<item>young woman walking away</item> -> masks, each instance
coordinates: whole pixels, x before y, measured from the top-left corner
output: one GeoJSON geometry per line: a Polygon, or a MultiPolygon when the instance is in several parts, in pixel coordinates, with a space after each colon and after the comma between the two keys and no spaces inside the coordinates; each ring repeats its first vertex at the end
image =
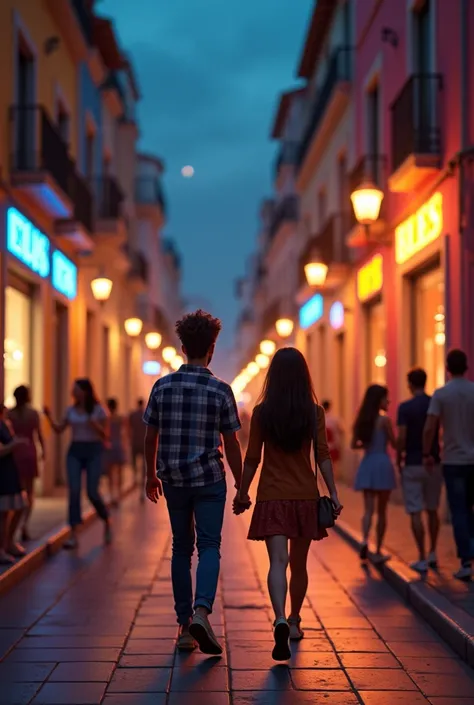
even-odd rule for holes
{"type": "Polygon", "coordinates": [[[14,457],[14,451],[27,444],[27,440],[13,436],[8,424],[4,419],[4,407],[1,403],[0,408],[0,565],[10,565],[14,563],[16,558],[23,557],[26,553],[23,547],[13,540],[27,503],[25,494],[22,490],[20,478],[14,457]]]}
{"type": "Polygon", "coordinates": [[[109,411],[109,420],[110,436],[108,446],[105,452],[105,460],[106,470],[109,482],[109,490],[111,499],[114,506],[117,506],[120,500],[122,490],[123,468],[125,461],[124,436],[125,430],[125,418],[118,413],[118,401],[114,398],[107,399],[107,407],[109,411]]]}
{"type": "Polygon", "coordinates": [[[108,419],[106,411],[99,403],[90,380],[83,378],[75,381],[72,392],[74,403],[68,408],[62,421],[56,424],[52,419],[49,409],[45,408],[44,412],[55,432],[59,434],[63,432],[69,427],[71,431],[71,443],[68,450],[66,460],[69,495],[69,521],[71,528],[71,537],[63,547],[74,550],[78,545],[77,528],[81,523],[81,488],[82,470],[86,471],[88,497],[105,526],[104,538],[106,543],[111,542],[111,530],[107,508],[98,490],[103,467],[103,455],[104,443],[108,437],[108,419]]]}
{"type": "Polygon", "coordinates": [[[300,613],[308,586],[307,557],[311,541],[323,539],[328,532],[318,527],[317,501],[319,497],[315,472],[312,467],[312,443],[316,442],[318,463],[337,513],[341,512],[326,437],[324,410],[317,404],[308,367],[302,354],[294,348],[283,348],[276,353],[269,368],[259,404],[255,408],[251,419],[249,440],[240,492],[236,499],[234,510],[237,514],[250,506],[248,492],[260,461],[263,446],[264,455],[256,502],[248,536],[250,540],[265,540],[270,561],[268,588],[275,615],[273,658],[278,661],[288,660],[291,656],[289,641],[303,638],[300,613]],[[291,610],[288,620],[286,610],[288,564],[291,575],[289,587],[291,610]]]}
{"type": "Polygon", "coordinates": [[[382,546],[386,528],[387,507],[391,492],[396,486],[394,467],[387,451],[388,444],[396,449],[396,441],[391,421],[385,414],[389,405],[388,388],[375,384],[368,387],[353,427],[353,437],[351,447],[355,449],[363,449],[365,453],[356,473],[355,490],[364,492],[364,514],[362,520],[363,541],[360,553],[361,560],[365,560],[368,555],[368,542],[374,513],[377,512],[376,538],[376,551],[372,561],[379,563],[386,561],[389,557],[382,554],[382,546]]]}
{"type": "Polygon", "coordinates": [[[24,439],[24,443],[20,444],[15,448],[14,456],[23,490],[27,493],[28,504],[22,516],[22,541],[27,541],[31,539],[28,525],[34,502],[34,485],[35,479],[38,475],[38,463],[36,441],[40,444],[43,460],[45,456],[44,442],[41,430],[39,413],[31,407],[30,389],[22,385],[15,389],[14,394],[16,405],[13,409],[9,411],[8,417],[15,435],[24,439]]]}

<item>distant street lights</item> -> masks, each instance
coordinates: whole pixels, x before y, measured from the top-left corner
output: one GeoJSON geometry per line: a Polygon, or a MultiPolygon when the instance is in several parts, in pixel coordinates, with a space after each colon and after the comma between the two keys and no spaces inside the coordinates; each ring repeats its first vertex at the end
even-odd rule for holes
{"type": "Polygon", "coordinates": [[[125,330],[127,334],[131,337],[138,337],[142,330],[143,326],[143,322],[141,319],[134,317],[125,320],[124,325],[125,330]]]}
{"type": "Polygon", "coordinates": [[[293,331],[294,325],[293,320],[286,318],[282,318],[277,320],[275,325],[277,334],[282,338],[286,338],[290,337],[293,331]]]}
{"type": "Polygon", "coordinates": [[[145,342],[147,346],[150,350],[157,350],[160,346],[162,341],[162,337],[160,333],[156,332],[150,332],[145,335],[145,342]]]}
{"type": "Polygon", "coordinates": [[[101,303],[105,303],[109,298],[112,290],[113,284],[112,280],[106,277],[98,277],[93,279],[90,284],[93,296],[97,302],[101,303]]]}

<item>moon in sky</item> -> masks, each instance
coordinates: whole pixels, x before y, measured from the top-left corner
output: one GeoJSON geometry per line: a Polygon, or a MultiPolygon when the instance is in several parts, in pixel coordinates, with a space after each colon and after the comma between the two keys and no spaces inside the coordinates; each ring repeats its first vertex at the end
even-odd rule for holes
{"type": "Polygon", "coordinates": [[[187,178],[191,178],[194,174],[194,169],[192,166],[188,165],[182,168],[181,172],[183,177],[187,178]]]}

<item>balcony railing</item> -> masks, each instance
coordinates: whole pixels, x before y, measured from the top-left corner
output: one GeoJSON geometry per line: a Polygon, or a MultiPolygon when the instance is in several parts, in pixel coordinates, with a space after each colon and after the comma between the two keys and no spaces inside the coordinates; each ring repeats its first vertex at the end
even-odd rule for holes
{"type": "Polygon", "coordinates": [[[270,242],[274,238],[282,224],[285,222],[296,222],[298,219],[299,203],[298,198],[294,195],[290,195],[283,198],[276,207],[275,212],[271,221],[268,234],[270,242]]]}
{"type": "Polygon", "coordinates": [[[410,155],[430,155],[441,156],[440,97],[443,83],[441,74],[417,74],[411,76],[391,106],[392,116],[392,172],[396,171],[410,155]]]}
{"type": "Polygon", "coordinates": [[[166,203],[162,187],[159,181],[156,177],[138,177],[135,182],[135,199],[137,203],[148,205],[159,205],[164,214],[166,211],[166,203]]]}
{"type": "Polygon", "coordinates": [[[349,252],[345,244],[345,236],[347,231],[349,219],[347,213],[335,214],[330,217],[320,231],[310,239],[302,253],[299,260],[298,274],[300,287],[306,285],[306,277],[304,267],[308,264],[315,254],[329,266],[332,264],[347,264],[349,261],[349,252]]]}
{"type": "Polygon", "coordinates": [[[92,45],[93,41],[93,17],[87,0],[71,0],[72,4],[74,10],[79,24],[86,40],[89,45],[92,45]]]}
{"type": "Polygon", "coordinates": [[[93,191],[95,195],[96,211],[96,217],[100,219],[109,220],[116,220],[120,218],[122,214],[122,205],[124,198],[123,193],[115,178],[111,176],[106,176],[93,181],[93,191]]]}
{"type": "Polygon", "coordinates": [[[27,106],[11,106],[10,111],[11,142],[12,147],[11,158],[11,171],[16,172],[48,172],[65,194],[72,198],[72,166],[68,153],[68,149],[57,128],[50,119],[43,107],[38,105],[29,105],[27,106]]]}
{"type": "Polygon", "coordinates": [[[329,61],[325,77],[320,88],[316,93],[313,106],[306,130],[300,147],[299,158],[300,165],[302,164],[314,135],[318,128],[326,110],[333,93],[337,85],[342,82],[351,81],[352,71],[353,48],[349,47],[341,47],[335,50],[329,61]]]}
{"type": "Polygon", "coordinates": [[[72,190],[71,194],[74,205],[74,219],[83,225],[90,234],[93,231],[94,223],[94,199],[90,187],[82,176],[76,172],[73,164],[71,162],[72,186],[72,190]]]}

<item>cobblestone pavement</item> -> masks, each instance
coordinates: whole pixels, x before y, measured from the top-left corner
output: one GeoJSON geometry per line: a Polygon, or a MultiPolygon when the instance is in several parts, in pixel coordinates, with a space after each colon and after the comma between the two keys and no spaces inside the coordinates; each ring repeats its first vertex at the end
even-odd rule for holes
{"type": "MultiPolygon", "coordinates": [[[[457,606],[463,609],[470,615],[474,617],[474,580],[469,583],[459,581],[453,578],[453,572],[459,568],[451,524],[443,523],[440,531],[438,547],[438,558],[439,566],[436,571],[430,570],[423,579],[457,606]]],[[[388,526],[386,538],[386,550],[392,555],[397,557],[408,565],[418,558],[417,552],[410,528],[410,521],[402,505],[390,504],[388,512],[388,526]]],[[[345,486],[340,486],[341,501],[344,506],[343,521],[360,532],[360,524],[363,511],[363,500],[362,495],[345,486]]]]}
{"type": "Polygon", "coordinates": [[[353,550],[336,535],[312,547],[309,562],[311,582],[303,614],[306,638],[294,648],[290,665],[275,665],[271,658],[271,613],[265,586],[267,560],[263,544],[249,544],[245,539],[248,517],[226,516],[221,582],[213,622],[225,645],[225,655],[218,660],[196,653],[186,656],[174,654],[175,623],[170,587],[170,538],[164,504],[142,508],[135,493],[125,501],[115,520],[115,543],[107,549],[101,546],[102,528],[97,522],[83,533],[78,555],[59,554],[0,600],[0,701],[2,705],[221,705],[299,705],[304,704],[351,705],[357,703],[372,705],[422,704],[445,705],[474,705],[474,672],[457,659],[450,649],[409,609],[375,571],[363,570],[353,550]]]}

